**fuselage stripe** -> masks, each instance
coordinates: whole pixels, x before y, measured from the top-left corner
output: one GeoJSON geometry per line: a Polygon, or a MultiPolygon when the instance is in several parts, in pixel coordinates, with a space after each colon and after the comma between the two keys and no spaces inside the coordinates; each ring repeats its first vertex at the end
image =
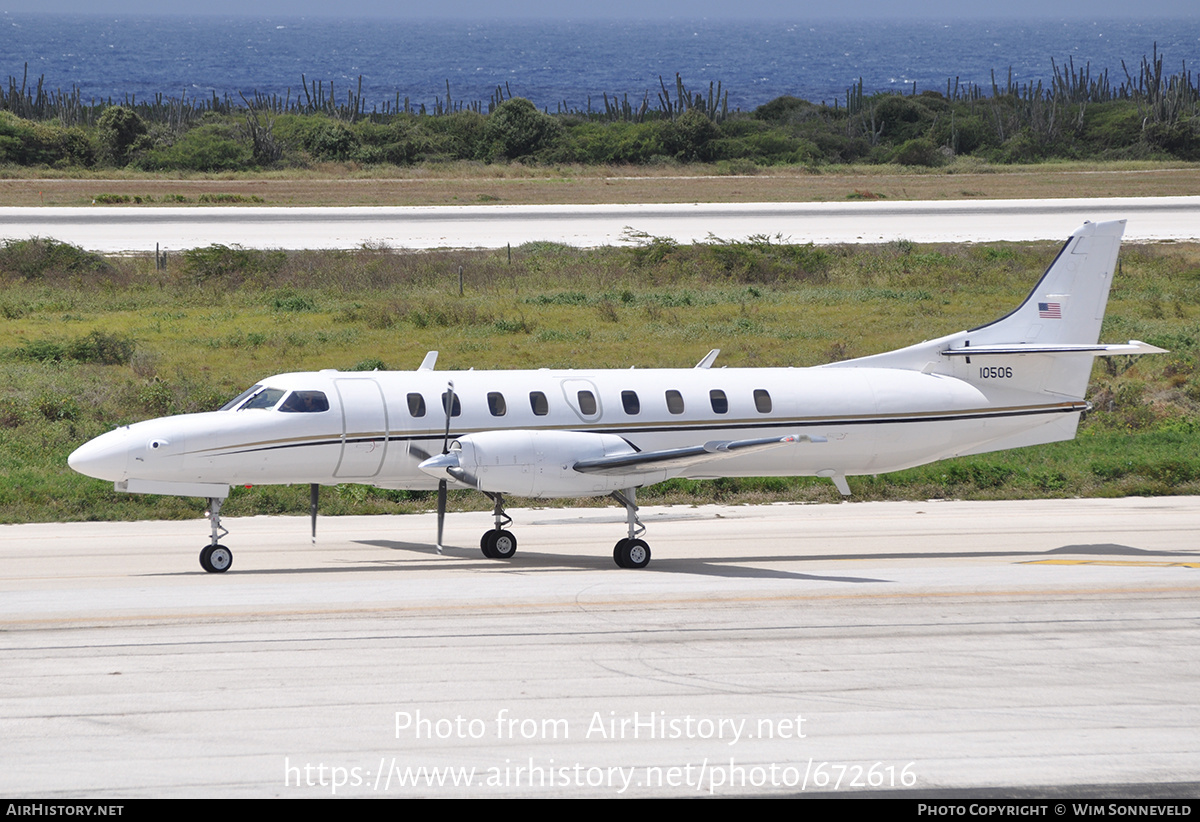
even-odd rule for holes
{"type": "MultiPolygon", "coordinates": [[[[1083,412],[1088,408],[1085,402],[1065,402],[1052,405],[1023,406],[995,409],[972,409],[950,412],[910,412],[887,415],[852,415],[841,417],[810,417],[758,420],[733,420],[723,423],[682,421],[678,423],[637,426],[604,424],[580,425],[513,426],[514,430],[521,428],[541,430],[566,430],[623,436],[678,431],[712,432],[802,428],[939,422],[1083,412]]],[[[363,432],[350,435],[324,435],[255,442],[189,452],[192,456],[218,456],[293,448],[378,442],[385,439],[389,442],[437,442],[439,453],[444,431],[422,433],[397,431],[384,434],[363,432]]],[[[451,439],[495,429],[491,428],[476,428],[471,430],[450,431],[451,439]]]]}

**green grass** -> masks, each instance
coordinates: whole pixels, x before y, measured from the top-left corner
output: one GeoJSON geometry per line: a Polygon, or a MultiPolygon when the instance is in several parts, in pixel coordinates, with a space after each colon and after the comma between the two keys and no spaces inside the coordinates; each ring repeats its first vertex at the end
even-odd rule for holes
{"type": "MultiPolygon", "coordinates": [[[[23,248],[12,267],[0,270],[0,522],[190,517],[202,511],[202,501],[114,493],[110,485],[71,473],[65,459],[78,444],[115,426],[149,417],[215,408],[258,378],[283,371],[365,367],[416,368],[427,350],[440,350],[439,369],[567,367],[689,367],[715,346],[722,349],[720,366],[809,365],[888,350],[994,319],[1017,305],[1057,251],[1057,244],[921,245],[909,242],[817,249],[765,240],[676,246],[645,238],[636,247],[581,250],[543,243],[501,252],[400,253],[381,247],[342,252],[283,252],[212,248],[174,257],[167,271],[155,271],[152,258],[84,259],[58,247],[32,267],[23,248]],[[458,266],[464,270],[465,294],[458,296],[458,266]]],[[[856,499],[1014,498],[1200,493],[1200,247],[1186,243],[1125,247],[1102,337],[1117,343],[1134,337],[1171,349],[1169,356],[1103,359],[1096,366],[1089,395],[1095,406],[1074,442],[942,462],[885,476],[850,478],[856,499]]],[[[641,493],[646,502],[832,501],[838,497],[828,481],[806,478],[666,482],[641,493]]],[[[331,514],[426,510],[430,495],[343,486],[323,496],[322,510],[331,514]]],[[[306,512],[308,490],[301,488],[237,489],[225,510],[231,515],[306,512]]],[[[462,493],[452,497],[456,507],[488,507],[481,495],[462,493]]]]}

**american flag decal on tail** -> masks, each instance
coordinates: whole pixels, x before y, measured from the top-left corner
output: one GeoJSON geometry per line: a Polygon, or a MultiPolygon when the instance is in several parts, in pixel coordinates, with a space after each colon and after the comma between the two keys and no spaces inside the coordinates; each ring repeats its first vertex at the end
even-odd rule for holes
{"type": "Polygon", "coordinates": [[[1045,319],[1062,319],[1061,304],[1057,302],[1038,302],[1039,317],[1045,319]]]}

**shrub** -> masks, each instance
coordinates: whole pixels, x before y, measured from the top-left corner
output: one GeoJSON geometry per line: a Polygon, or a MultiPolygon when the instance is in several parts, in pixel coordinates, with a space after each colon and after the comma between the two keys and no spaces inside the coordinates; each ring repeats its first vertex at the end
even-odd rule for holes
{"type": "Polygon", "coordinates": [[[219,243],[207,247],[191,249],[183,252],[183,269],[197,282],[219,280],[231,285],[236,285],[248,279],[263,277],[277,273],[287,260],[286,253],[280,250],[266,251],[247,249],[237,246],[229,247],[219,243]]]}
{"type": "Polygon", "coordinates": [[[924,136],[933,120],[934,116],[927,106],[928,101],[896,94],[882,94],[873,98],[875,121],[882,130],[884,139],[894,144],[924,136]]]}
{"type": "Polygon", "coordinates": [[[66,355],[72,359],[83,362],[107,365],[127,365],[132,359],[136,345],[132,338],[107,333],[96,330],[85,336],[74,340],[66,346],[66,355]]]}
{"type": "Polygon", "coordinates": [[[94,152],[87,136],[80,128],[60,128],[49,124],[30,121],[20,118],[8,111],[0,111],[0,162],[22,165],[59,165],[70,164],[90,165],[94,159],[94,152]]]}
{"type": "Polygon", "coordinates": [[[0,274],[16,275],[26,280],[41,279],[52,274],[109,274],[112,268],[101,256],[86,251],[81,248],[49,238],[34,238],[22,240],[14,239],[5,240],[0,249],[0,274]]]}
{"type": "Polygon", "coordinates": [[[67,360],[105,365],[123,365],[131,362],[136,346],[135,341],[131,338],[95,330],[83,337],[78,338],[66,343],[45,339],[23,341],[12,353],[15,358],[40,362],[55,363],[67,360]]]}
{"type": "Polygon", "coordinates": [[[359,362],[347,370],[356,372],[369,371],[386,371],[388,368],[384,361],[376,357],[370,357],[359,362]]]}
{"type": "Polygon", "coordinates": [[[755,119],[783,124],[799,119],[806,113],[815,108],[814,104],[796,97],[784,95],[756,108],[752,115],[755,119]]]}
{"type": "Polygon", "coordinates": [[[930,140],[923,138],[916,138],[905,141],[892,155],[892,161],[903,165],[933,167],[941,165],[945,159],[938,148],[930,140]]]}
{"type": "Polygon", "coordinates": [[[657,121],[638,123],[621,122],[605,123],[584,121],[570,125],[566,133],[551,152],[549,159],[559,162],[577,162],[589,164],[644,164],[663,155],[665,150],[660,140],[663,124],[657,121]]]}
{"type": "Polygon", "coordinates": [[[1194,120],[1170,125],[1163,123],[1148,123],[1144,129],[1144,136],[1148,146],[1166,151],[1177,158],[1187,161],[1200,160],[1200,133],[1194,120]]]}
{"type": "Polygon", "coordinates": [[[66,348],[62,343],[52,340],[41,339],[23,341],[13,353],[16,358],[38,362],[54,363],[63,361],[66,357],[66,348]]]}
{"type": "Polygon", "coordinates": [[[97,122],[98,137],[102,156],[109,162],[118,166],[124,166],[128,164],[134,152],[146,146],[147,126],[137,113],[123,106],[115,106],[104,109],[97,122]]]}
{"type": "Polygon", "coordinates": [[[307,135],[305,139],[305,147],[315,159],[331,161],[347,161],[358,151],[360,144],[358,136],[346,125],[338,121],[329,121],[322,124],[307,135]]]}
{"type": "Polygon", "coordinates": [[[424,118],[421,122],[422,127],[428,135],[428,152],[424,159],[436,161],[462,159],[487,159],[487,148],[486,125],[489,119],[474,111],[461,111],[450,115],[428,118],[424,118]]]}
{"type": "Polygon", "coordinates": [[[528,156],[544,148],[561,135],[562,128],[556,120],[536,108],[529,100],[522,98],[511,98],[498,105],[488,116],[485,127],[485,136],[495,152],[504,158],[513,159],[528,156]]]}
{"type": "Polygon", "coordinates": [[[307,295],[285,292],[276,295],[271,302],[271,306],[275,311],[288,312],[312,312],[317,310],[315,302],[307,295]]]}
{"type": "Polygon", "coordinates": [[[179,140],[169,147],[153,149],[146,153],[138,164],[147,169],[179,169],[204,172],[229,171],[251,168],[254,164],[253,151],[251,146],[230,136],[227,128],[212,123],[191,129],[179,140]]]}
{"type": "Polygon", "coordinates": [[[69,420],[74,420],[79,417],[81,410],[79,403],[72,396],[45,391],[34,400],[34,408],[41,416],[50,421],[69,420]]]}
{"type": "Polygon", "coordinates": [[[664,148],[677,159],[685,161],[706,161],[712,159],[714,148],[713,143],[720,135],[719,129],[700,108],[691,108],[663,130],[662,141],[664,148]]]}
{"type": "Polygon", "coordinates": [[[962,116],[955,114],[951,116],[943,116],[934,124],[929,133],[929,137],[936,145],[949,147],[956,154],[969,154],[984,146],[994,146],[999,139],[994,125],[978,114],[962,116]]]}

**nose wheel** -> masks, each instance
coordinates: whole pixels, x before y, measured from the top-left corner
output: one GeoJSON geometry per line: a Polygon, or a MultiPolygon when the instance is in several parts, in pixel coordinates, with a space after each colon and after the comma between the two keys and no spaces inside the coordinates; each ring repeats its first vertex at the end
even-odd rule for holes
{"type": "Polygon", "coordinates": [[[200,552],[199,559],[201,567],[208,573],[223,573],[231,567],[233,558],[232,553],[227,547],[218,544],[207,546],[200,552]]]}

